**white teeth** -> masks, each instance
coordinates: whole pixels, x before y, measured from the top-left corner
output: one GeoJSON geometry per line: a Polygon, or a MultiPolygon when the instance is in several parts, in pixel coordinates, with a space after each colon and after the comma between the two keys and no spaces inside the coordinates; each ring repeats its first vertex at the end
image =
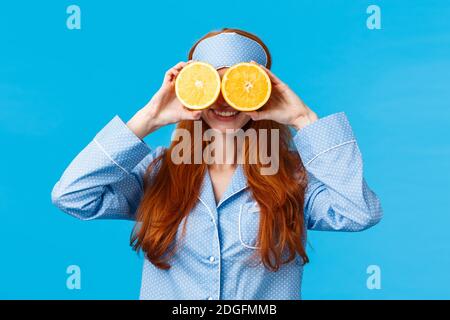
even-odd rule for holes
{"type": "Polygon", "coordinates": [[[239,112],[235,111],[221,111],[213,110],[214,113],[220,116],[225,117],[231,117],[237,114],[239,112]]]}

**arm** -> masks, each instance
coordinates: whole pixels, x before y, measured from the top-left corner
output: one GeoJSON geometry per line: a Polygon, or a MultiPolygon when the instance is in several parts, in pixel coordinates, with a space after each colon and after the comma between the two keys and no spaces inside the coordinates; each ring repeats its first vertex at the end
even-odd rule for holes
{"type": "Polygon", "coordinates": [[[272,92],[271,97],[262,111],[248,112],[254,121],[266,119],[274,120],[280,123],[294,127],[298,132],[294,138],[294,142],[301,157],[308,174],[309,182],[305,197],[305,220],[308,228],[316,230],[327,230],[358,231],[363,230],[377,223],[382,218],[382,211],[379,200],[367,185],[363,177],[363,167],[361,155],[351,128],[344,114],[340,113],[318,120],[317,115],[282,81],[269,70],[262,66],[267,72],[272,82],[272,92]]]}
{"type": "Polygon", "coordinates": [[[194,120],[200,117],[201,111],[190,111],[183,107],[176,97],[174,86],[176,76],[186,63],[180,62],[166,72],[162,86],[145,107],[140,110],[125,125],[120,118],[116,117],[104,128],[99,132],[93,140],[71,163],[55,186],[52,192],[52,202],[62,210],[85,221],[98,218],[111,218],[133,219],[143,193],[143,176],[150,162],[164,150],[158,147],[153,153],[141,139],[162,126],[178,122],[182,120],[194,120]]]}
{"type": "Polygon", "coordinates": [[[305,219],[308,229],[319,230],[348,231],[360,231],[368,228],[379,222],[382,216],[382,211],[379,200],[375,194],[371,191],[363,177],[363,168],[362,157],[350,126],[344,113],[339,113],[323,118],[300,130],[294,138],[294,142],[301,157],[308,174],[309,181],[305,199],[305,219]]]}
{"type": "Polygon", "coordinates": [[[69,214],[83,220],[89,220],[98,218],[107,219],[133,219],[143,191],[143,176],[149,163],[162,152],[162,148],[158,148],[154,152],[127,127],[117,115],[107,124],[70,164],[54,187],[52,193],[52,202],[59,208],[69,214]]]}

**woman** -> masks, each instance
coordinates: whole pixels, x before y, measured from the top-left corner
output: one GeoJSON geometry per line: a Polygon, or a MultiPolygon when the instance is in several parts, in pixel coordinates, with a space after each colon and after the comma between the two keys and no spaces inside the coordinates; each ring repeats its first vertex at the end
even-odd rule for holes
{"type": "MultiPolygon", "coordinates": [[[[138,111],[126,124],[116,116],[71,163],[55,186],[52,195],[53,203],[64,211],[80,219],[133,219],[137,221],[131,240],[134,250],[145,252],[141,291],[141,299],[300,299],[303,266],[308,260],[305,250],[306,230],[359,231],[372,226],[380,220],[382,212],[379,201],[364,181],[361,155],[346,116],[342,112],[319,119],[287,85],[270,72],[271,58],[269,51],[259,38],[241,30],[225,29],[218,32],[211,32],[197,42],[190,51],[189,59],[205,61],[216,67],[221,77],[230,65],[245,61],[260,64],[269,74],[273,86],[271,98],[261,111],[238,112],[229,107],[221,96],[208,110],[192,111],[183,107],[174,93],[174,79],[186,63],[182,61],[166,72],[162,86],[145,107],[138,111]],[[178,141],[173,141],[169,148],[150,149],[142,139],[164,125],[178,123],[177,128],[193,133],[195,121],[200,121],[203,131],[209,128],[219,133],[217,142],[224,141],[230,131],[255,129],[279,132],[279,141],[266,141],[269,145],[279,143],[278,166],[276,174],[262,175],[260,169],[264,167],[260,159],[255,163],[208,163],[176,164],[171,160],[178,141]],[[291,138],[289,126],[297,132],[291,138]]],[[[241,153],[247,161],[252,147],[249,143],[243,143],[241,153]]],[[[200,146],[203,151],[209,142],[203,140],[200,146]]]]}

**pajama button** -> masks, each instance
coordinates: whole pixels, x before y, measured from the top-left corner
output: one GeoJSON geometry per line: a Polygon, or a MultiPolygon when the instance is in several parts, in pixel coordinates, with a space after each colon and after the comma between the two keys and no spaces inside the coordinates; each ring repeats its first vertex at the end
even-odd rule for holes
{"type": "Polygon", "coordinates": [[[215,261],[215,260],[214,256],[211,256],[210,255],[209,260],[211,263],[215,261]]]}

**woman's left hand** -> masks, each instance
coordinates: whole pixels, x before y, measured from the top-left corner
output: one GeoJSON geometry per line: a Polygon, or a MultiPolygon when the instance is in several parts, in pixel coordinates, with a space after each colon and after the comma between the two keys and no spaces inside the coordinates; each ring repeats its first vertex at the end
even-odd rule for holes
{"type": "Polygon", "coordinates": [[[298,130],[314,122],[318,119],[317,115],[308,107],[304,103],[292,90],[269,70],[263,66],[259,65],[261,67],[267,72],[272,83],[272,92],[268,101],[261,111],[246,112],[254,121],[265,120],[272,120],[279,123],[292,126],[298,130]]]}

